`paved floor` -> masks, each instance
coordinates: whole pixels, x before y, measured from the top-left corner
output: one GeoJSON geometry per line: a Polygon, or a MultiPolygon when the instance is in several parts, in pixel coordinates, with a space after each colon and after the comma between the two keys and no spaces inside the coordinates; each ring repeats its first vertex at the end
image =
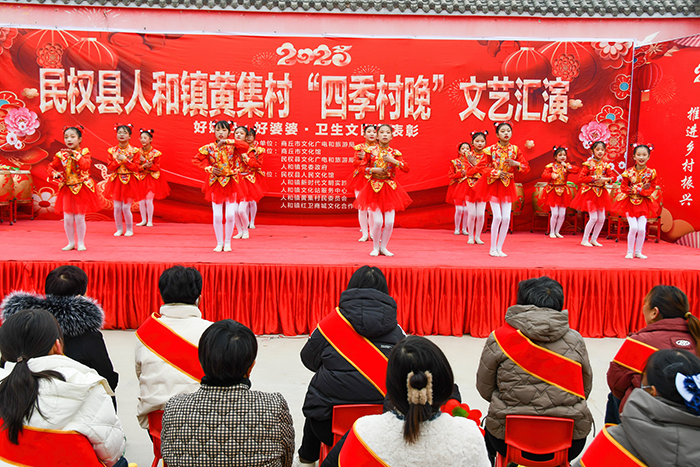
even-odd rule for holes
{"type": "MultiPolygon", "coordinates": [[[[301,364],[298,354],[306,341],[306,336],[293,337],[261,336],[259,340],[259,352],[256,365],[251,377],[254,389],[281,392],[288,401],[295,425],[297,447],[301,439],[301,430],[304,420],[301,410],[307,385],[313,374],[301,364]]],[[[147,434],[138,424],[135,413],[137,401],[138,385],[134,371],[134,357],[135,337],[133,331],[104,331],[106,342],[116,371],[120,373],[120,382],[116,392],[119,406],[119,412],[128,440],[126,453],[128,460],[142,467],[149,467],[153,461],[152,446],[147,434]]],[[[475,390],[475,375],[484,340],[470,337],[454,337],[434,336],[429,338],[442,348],[450,361],[463,397],[463,401],[485,413],[488,405],[475,390]]],[[[589,403],[598,430],[602,427],[608,390],[605,377],[609,363],[621,344],[621,339],[586,339],[587,346],[594,372],[594,384],[589,403]]]]}

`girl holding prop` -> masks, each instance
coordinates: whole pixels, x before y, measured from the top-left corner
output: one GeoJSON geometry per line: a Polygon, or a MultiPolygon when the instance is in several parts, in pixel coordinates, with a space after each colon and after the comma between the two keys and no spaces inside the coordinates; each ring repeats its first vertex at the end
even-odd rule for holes
{"type": "Polygon", "coordinates": [[[141,151],[129,144],[133,126],[129,124],[124,125],[120,124],[115,127],[118,145],[108,149],[109,157],[108,169],[111,173],[109,181],[105,184],[104,197],[113,199],[114,209],[114,217],[117,229],[114,236],[124,236],[129,237],[133,235],[133,216],[131,212],[132,201],[141,199],[141,189],[139,180],[140,166],[137,154],[141,151]],[[126,232],[122,222],[123,215],[126,232]]]}
{"type": "Polygon", "coordinates": [[[580,168],[573,166],[567,162],[567,156],[568,148],[561,146],[555,146],[553,149],[554,162],[546,165],[542,176],[547,185],[542,192],[538,201],[542,207],[550,206],[551,212],[549,238],[562,238],[564,237],[559,233],[565,218],[566,210],[570,203],[569,192],[567,186],[568,173],[578,173],[580,168]]]}
{"type": "Polygon", "coordinates": [[[167,197],[170,191],[168,184],[164,179],[160,170],[160,160],[162,153],[152,147],[152,142],[154,134],[153,128],[149,130],[140,128],[140,141],[142,146],[140,150],[139,159],[141,170],[139,174],[142,187],[142,195],[146,197],[139,202],[140,213],[142,221],[137,226],[153,226],[153,218],[154,210],[153,199],[162,199],[167,197]]]}

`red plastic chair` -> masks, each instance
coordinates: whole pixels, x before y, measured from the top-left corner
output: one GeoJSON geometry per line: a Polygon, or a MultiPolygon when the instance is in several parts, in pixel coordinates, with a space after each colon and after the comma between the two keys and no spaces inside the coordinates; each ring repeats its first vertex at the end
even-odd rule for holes
{"type": "Polygon", "coordinates": [[[510,462],[531,467],[569,467],[568,456],[568,451],[572,443],[574,421],[569,419],[550,417],[510,415],[506,417],[505,441],[507,446],[507,454],[504,458],[498,453],[496,461],[496,467],[506,467],[510,462]],[[522,456],[523,452],[540,455],[553,454],[553,459],[545,461],[535,461],[527,459],[522,456]]]}
{"type": "MultiPolygon", "coordinates": [[[[333,444],[334,445],[351,429],[355,421],[360,418],[367,415],[381,414],[383,411],[383,404],[355,404],[353,405],[342,405],[334,406],[332,420],[332,432],[334,437],[333,444]]],[[[323,461],[333,447],[321,442],[321,450],[318,465],[321,465],[323,461]]]]}
{"type": "MultiPolygon", "coordinates": [[[[150,412],[148,415],[148,421],[149,427],[148,431],[152,438],[154,454],[155,457],[151,467],[156,467],[162,458],[161,451],[161,437],[163,410],[150,412]]],[[[166,467],[164,460],[163,462],[164,467],[166,467]]]]}

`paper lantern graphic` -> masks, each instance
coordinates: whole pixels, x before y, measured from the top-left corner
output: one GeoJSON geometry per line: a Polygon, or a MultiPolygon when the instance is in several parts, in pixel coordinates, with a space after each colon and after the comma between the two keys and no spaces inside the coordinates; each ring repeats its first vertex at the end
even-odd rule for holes
{"type": "Polygon", "coordinates": [[[532,47],[523,47],[509,56],[502,64],[502,74],[511,78],[515,78],[519,77],[523,79],[543,79],[547,77],[550,69],[548,60],[539,52],[532,47]]]}
{"type": "Polygon", "coordinates": [[[25,35],[16,46],[16,52],[14,57],[16,68],[33,80],[39,81],[39,67],[48,67],[63,68],[62,61],[65,56],[65,51],[78,42],[79,38],[69,32],[57,30],[37,30],[25,35]]]}
{"type": "Polygon", "coordinates": [[[650,62],[636,70],[635,82],[636,84],[642,92],[641,100],[644,102],[649,100],[649,94],[652,89],[657,86],[663,77],[663,70],[660,65],[654,62],[650,62]]]}
{"type": "Polygon", "coordinates": [[[111,47],[101,42],[97,38],[90,37],[81,39],[68,50],[66,58],[67,65],[72,66],[79,70],[115,70],[118,63],[118,57],[111,47]]]}
{"type": "Polygon", "coordinates": [[[593,55],[583,44],[576,42],[553,42],[539,49],[539,52],[550,62],[552,78],[560,78],[570,81],[572,89],[576,93],[584,92],[592,87],[597,70],[597,66],[593,55]]]}

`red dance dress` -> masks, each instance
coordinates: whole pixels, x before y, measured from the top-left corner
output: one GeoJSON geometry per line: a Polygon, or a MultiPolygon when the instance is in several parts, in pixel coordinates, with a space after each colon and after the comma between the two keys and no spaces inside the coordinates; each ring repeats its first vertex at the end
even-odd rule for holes
{"type": "Polygon", "coordinates": [[[581,185],[577,194],[571,203],[570,207],[580,211],[586,211],[590,212],[604,210],[609,211],[612,205],[610,195],[604,183],[596,181],[601,178],[609,178],[614,179],[616,175],[613,164],[607,162],[602,159],[597,161],[591,158],[582,164],[578,179],[581,185]]]}
{"type": "Polygon", "coordinates": [[[140,156],[145,159],[138,176],[141,183],[142,198],[145,198],[150,192],[154,193],[154,199],[164,199],[169,195],[170,191],[169,185],[162,175],[160,167],[160,160],[162,153],[152,147],[147,153],[142,147],[138,154],[140,162],[140,156]],[[149,162],[153,164],[147,168],[143,168],[143,165],[149,162]]]}
{"type": "Polygon", "coordinates": [[[89,175],[91,164],[91,157],[88,148],[78,150],[72,151],[64,150],[56,153],[49,165],[54,180],[58,181],[59,189],[55,206],[56,211],[60,213],[77,214],[83,214],[101,211],[101,203],[96,191],[96,185],[94,181],[89,175]]]}
{"type": "Polygon", "coordinates": [[[517,146],[509,143],[505,146],[495,143],[484,150],[484,157],[476,168],[483,174],[474,188],[474,195],[475,201],[492,202],[515,202],[518,198],[514,178],[516,171],[523,174],[529,172],[530,167],[517,146]],[[520,168],[508,165],[507,160],[514,160],[520,163],[520,168]]]}
{"type": "Polygon", "coordinates": [[[568,173],[579,173],[580,168],[572,165],[568,163],[562,164],[555,162],[546,165],[542,177],[547,182],[547,186],[543,190],[538,200],[539,204],[544,207],[568,207],[571,203],[571,193],[567,185],[568,173]],[[551,177],[554,173],[554,178],[551,177]]]}
{"type": "Polygon", "coordinates": [[[383,148],[374,145],[371,150],[362,161],[362,172],[369,177],[368,182],[357,197],[353,204],[356,209],[386,212],[393,211],[403,211],[412,201],[408,194],[395,179],[397,168],[405,172],[410,171],[400,152],[389,147],[383,148]],[[384,156],[391,156],[399,162],[398,166],[385,161],[384,156]],[[372,173],[371,168],[383,168],[387,171],[381,174],[372,173]]]}
{"type": "Polygon", "coordinates": [[[656,189],[656,181],[657,175],[655,169],[651,169],[646,167],[640,171],[635,167],[631,167],[622,174],[622,183],[620,191],[616,197],[613,212],[630,217],[634,218],[643,216],[649,218],[659,217],[660,206],[659,193],[656,189]],[[645,190],[644,185],[648,183],[651,186],[645,190]]]}
{"type": "MultiPolygon", "coordinates": [[[[260,181],[261,177],[257,171],[263,166],[257,156],[256,147],[250,147],[247,152],[241,152],[236,162],[239,175],[239,181],[244,193],[244,197],[238,201],[251,201],[258,202],[264,196],[264,192],[261,186],[260,181]]],[[[264,149],[260,148],[264,153],[264,149]]]]}
{"type": "Polygon", "coordinates": [[[124,148],[117,146],[108,149],[110,159],[107,168],[111,172],[110,177],[105,186],[104,194],[105,198],[110,198],[115,201],[138,200],[142,199],[141,192],[141,187],[139,179],[140,167],[138,160],[140,149],[128,145],[124,148]],[[127,158],[122,161],[118,161],[118,158],[123,155],[127,158]]]}
{"type": "Polygon", "coordinates": [[[240,153],[248,151],[248,144],[243,141],[235,140],[227,140],[232,144],[226,144],[219,147],[216,142],[202,146],[192,160],[193,164],[203,169],[209,176],[204,182],[202,189],[206,200],[220,205],[226,201],[234,203],[243,199],[245,193],[239,182],[239,174],[237,170],[237,161],[240,153]],[[217,176],[213,172],[213,168],[218,168],[223,172],[217,176]]]}
{"type": "Polygon", "coordinates": [[[362,169],[362,165],[363,161],[371,150],[377,144],[369,144],[365,142],[354,146],[353,171],[347,182],[348,191],[354,194],[355,191],[359,192],[368,184],[368,178],[362,169]]]}

